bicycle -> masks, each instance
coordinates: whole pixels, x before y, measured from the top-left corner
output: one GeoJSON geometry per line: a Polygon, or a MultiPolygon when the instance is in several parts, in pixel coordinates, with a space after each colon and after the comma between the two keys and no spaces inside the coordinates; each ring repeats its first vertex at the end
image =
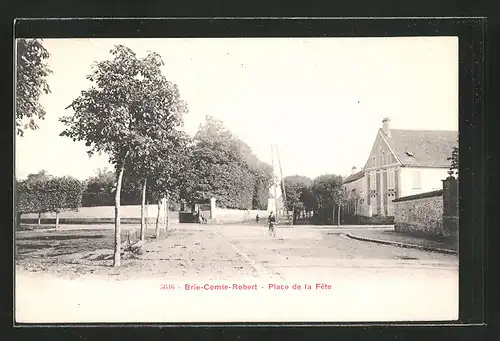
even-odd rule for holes
{"type": "Polygon", "coordinates": [[[269,233],[270,237],[272,235],[275,239],[276,235],[276,223],[274,222],[270,222],[269,227],[269,233]]]}

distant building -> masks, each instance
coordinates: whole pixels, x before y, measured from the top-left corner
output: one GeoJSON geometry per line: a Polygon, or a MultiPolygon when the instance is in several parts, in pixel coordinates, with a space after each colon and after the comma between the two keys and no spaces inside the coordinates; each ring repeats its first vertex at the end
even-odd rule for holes
{"type": "Polygon", "coordinates": [[[447,158],[451,156],[453,147],[458,145],[458,131],[418,130],[412,130],[390,129],[390,118],[382,120],[382,125],[373,144],[372,150],[364,167],[360,172],[355,172],[345,179],[343,183],[344,190],[352,202],[356,202],[355,208],[350,210],[353,214],[365,216],[393,216],[395,211],[392,202],[395,198],[442,189],[442,182],[446,177],[451,163],[447,158]]]}
{"type": "Polygon", "coordinates": [[[344,209],[344,213],[347,213],[351,215],[367,215],[366,208],[367,184],[365,177],[364,170],[358,171],[356,167],[353,165],[351,175],[346,178],[343,182],[344,193],[347,199],[347,203],[344,209]]]}

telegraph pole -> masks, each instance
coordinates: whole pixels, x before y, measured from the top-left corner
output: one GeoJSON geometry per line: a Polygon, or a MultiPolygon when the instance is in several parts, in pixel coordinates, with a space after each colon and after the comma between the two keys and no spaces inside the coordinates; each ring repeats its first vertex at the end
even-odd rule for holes
{"type": "Polygon", "coordinates": [[[273,186],[274,192],[275,210],[277,212],[275,212],[277,220],[279,220],[278,211],[277,189],[276,186],[276,176],[274,158],[274,151],[272,143],[271,145],[271,153],[272,159],[273,177],[273,186]]]}
{"type": "MultiPolygon", "coordinates": [[[[287,219],[289,218],[288,215],[287,200],[286,193],[286,189],[283,176],[281,163],[280,160],[280,155],[278,150],[278,146],[276,145],[275,147],[278,160],[278,162],[280,173],[281,183],[283,194],[284,206],[286,214],[287,219]]],[[[292,218],[292,224],[293,222],[293,216],[292,218]]]]}

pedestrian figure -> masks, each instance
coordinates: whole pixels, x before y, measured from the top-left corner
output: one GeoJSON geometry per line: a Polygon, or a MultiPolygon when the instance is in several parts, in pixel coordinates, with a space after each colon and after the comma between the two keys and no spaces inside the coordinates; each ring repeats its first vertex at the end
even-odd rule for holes
{"type": "Polygon", "coordinates": [[[257,213],[256,218],[256,222],[259,223],[259,216],[257,213]]]}
{"type": "Polygon", "coordinates": [[[272,210],[268,218],[269,230],[269,235],[273,235],[275,238],[276,234],[275,226],[276,224],[276,218],[273,212],[272,210]]]}

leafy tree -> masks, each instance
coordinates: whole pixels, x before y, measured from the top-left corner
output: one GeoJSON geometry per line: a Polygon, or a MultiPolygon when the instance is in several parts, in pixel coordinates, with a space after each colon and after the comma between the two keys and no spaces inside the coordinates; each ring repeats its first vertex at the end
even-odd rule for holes
{"type": "Polygon", "coordinates": [[[320,209],[323,209],[323,214],[325,214],[325,209],[330,209],[332,213],[332,223],[335,216],[335,208],[338,208],[340,211],[340,207],[343,203],[342,177],[337,175],[331,174],[326,174],[318,177],[313,180],[312,190],[316,197],[318,201],[318,205],[320,209]]]}
{"type": "MultiPolygon", "coordinates": [[[[137,174],[142,174],[142,205],[144,208],[145,198],[147,197],[158,205],[158,210],[156,226],[157,236],[159,232],[159,215],[161,207],[161,202],[168,197],[171,200],[176,200],[180,191],[183,168],[186,155],[186,149],[189,142],[189,137],[182,131],[172,129],[167,136],[159,137],[159,142],[151,147],[147,154],[142,154],[134,163],[133,171],[137,174]]],[[[145,230],[142,226],[144,226],[144,214],[141,213],[142,221],[141,230],[141,238],[144,239],[145,230]]]]}
{"type": "Polygon", "coordinates": [[[253,209],[263,210],[267,209],[269,194],[269,189],[272,184],[273,175],[272,172],[272,167],[265,163],[261,162],[254,171],[254,175],[255,181],[253,199],[252,203],[253,209]]]}
{"type": "Polygon", "coordinates": [[[222,122],[211,117],[207,117],[205,123],[200,126],[189,149],[189,161],[190,169],[187,173],[184,191],[185,199],[192,202],[207,202],[212,197],[217,198],[218,204],[222,207],[238,209],[249,209],[259,205],[266,205],[262,202],[267,199],[267,194],[263,201],[263,188],[268,191],[271,178],[270,167],[260,162],[252,153],[250,148],[225,128],[222,122]]]}
{"type": "MultiPolygon", "coordinates": [[[[182,175],[184,170],[186,154],[186,150],[189,143],[189,137],[183,132],[179,131],[177,135],[171,136],[171,140],[166,140],[159,145],[157,159],[150,177],[151,183],[149,187],[153,201],[157,203],[157,213],[155,234],[158,239],[159,236],[159,218],[162,200],[165,200],[167,205],[170,200],[178,200],[182,183],[182,175]]],[[[168,221],[165,221],[165,231],[168,227],[168,221]]]]}
{"type": "MultiPolygon", "coordinates": [[[[116,182],[116,171],[106,169],[98,169],[95,175],[88,178],[85,183],[85,189],[83,194],[82,203],[82,207],[105,206],[114,206],[114,201],[116,182]]],[[[122,191],[120,197],[120,205],[138,205],[141,201],[141,180],[126,169],[124,173],[122,185],[122,191]]],[[[147,195],[146,200],[151,202],[151,198],[147,195]]]]}
{"type": "Polygon", "coordinates": [[[318,206],[316,198],[312,189],[312,183],[308,188],[303,191],[301,197],[301,201],[303,202],[305,210],[310,211],[317,210],[318,206]]]}
{"type": "Polygon", "coordinates": [[[141,109],[143,115],[150,114],[151,118],[137,122],[136,129],[143,142],[129,155],[132,161],[128,166],[136,177],[141,179],[141,190],[142,194],[141,207],[141,240],[145,240],[145,208],[148,180],[156,180],[156,175],[168,173],[168,170],[162,169],[160,174],[158,170],[158,165],[164,168],[174,167],[168,161],[176,159],[172,156],[179,152],[179,146],[185,134],[179,130],[183,124],[183,115],[188,112],[186,103],[182,100],[177,86],[166,79],[162,72],[161,68],[164,64],[160,56],[151,52],[142,62],[143,72],[142,76],[139,102],[142,103],[141,109]]]}
{"type": "Polygon", "coordinates": [[[65,210],[77,210],[81,207],[82,195],[84,188],[84,184],[77,179],[70,177],[54,177],[45,182],[44,191],[46,198],[46,206],[48,211],[56,214],[55,228],[59,228],[59,214],[65,210]]]}
{"type": "Polygon", "coordinates": [[[112,206],[114,203],[114,192],[115,182],[116,176],[114,172],[107,169],[98,169],[96,175],[91,177],[86,180],[85,185],[85,189],[83,193],[82,200],[82,206],[86,207],[101,206],[112,206]]]}
{"type": "Polygon", "coordinates": [[[166,80],[160,70],[163,62],[158,54],[151,52],[144,58],[138,58],[132,50],[122,45],[117,45],[111,51],[113,58],[94,64],[91,74],[86,78],[94,84],[85,91],[69,105],[76,114],[59,119],[67,126],[61,135],[70,137],[75,141],[85,141],[86,146],[90,148],[89,155],[95,152],[105,152],[109,157],[110,163],[114,165],[116,173],[115,208],[115,233],[114,266],[120,266],[121,229],[120,222],[120,197],[123,177],[127,163],[138,159],[141,154],[147,154],[151,147],[159,142],[155,134],[146,133],[148,129],[160,124],[180,120],[179,114],[187,109],[185,103],[178,101],[173,105],[178,97],[177,87],[166,80]]]}
{"type": "Polygon", "coordinates": [[[459,162],[459,150],[458,146],[454,146],[452,151],[452,155],[446,159],[449,161],[451,161],[450,169],[453,173],[454,174],[458,176],[459,162]]]}
{"type": "Polygon", "coordinates": [[[310,188],[312,184],[312,180],[304,176],[296,175],[292,176],[284,177],[284,188],[282,188],[283,196],[286,190],[286,201],[287,209],[293,212],[292,216],[295,224],[297,215],[300,211],[304,210],[306,206],[304,201],[308,193],[307,192],[310,188]]]}
{"type": "Polygon", "coordinates": [[[49,211],[47,204],[47,200],[45,191],[45,187],[48,180],[52,178],[45,170],[43,170],[35,174],[29,174],[26,180],[16,182],[17,203],[18,223],[20,222],[20,215],[26,213],[38,213],[38,224],[41,224],[41,214],[49,211]]]}
{"type": "Polygon", "coordinates": [[[16,39],[16,45],[17,49],[16,60],[16,131],[18,136],[23,136],[26,129],[37,129],[36,119],[44,119],[46,112],[39,102],[42,92],[46,94],[50,93],[50,88],[46,79],[52,72],[45,61],[50,55],[43,45],[41,39],[16,39]]]}
{"type": "Polygon", "coordinates": [[[56,213],[56,229],[59,224],[59,213],[65,210],[76,210],[81,206],[84,184],[78,180],[70,177],[55,177],[51,176],[44,171],[34,174],[29,174],[26,180],[17,182],[17,191],[18,195],[17,202],[17,207],[18,213],[39,213],[39,225],[40,223],[40,213],[51,212],[56,213]]]}

